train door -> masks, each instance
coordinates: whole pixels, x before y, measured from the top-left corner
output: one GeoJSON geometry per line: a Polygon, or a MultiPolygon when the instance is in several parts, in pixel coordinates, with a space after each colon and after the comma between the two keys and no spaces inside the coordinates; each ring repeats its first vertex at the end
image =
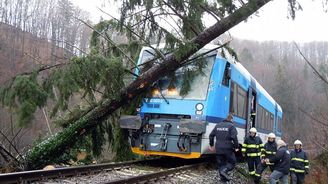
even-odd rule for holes
{"type": "Polygon", "coordinates": [[[257,98],[256,91],[251,86],[248,91],[248,103],[247,120],[245,130],[245,135],[249,135],[248,134],[250,128],[255,127],[256,115],[256,109],[257,101],[256,96],[257,98]]]}

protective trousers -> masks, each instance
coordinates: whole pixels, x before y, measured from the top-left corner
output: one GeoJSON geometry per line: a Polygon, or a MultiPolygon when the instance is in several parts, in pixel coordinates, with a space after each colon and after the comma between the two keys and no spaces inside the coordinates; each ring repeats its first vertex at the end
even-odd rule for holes
{"type": "Polygon", "coordinates": [[[218,165],[218,169],[221,177],[222,179],[222,174],[221,174],[223,171],[228,172],[234,169],[236,162],[236,160],[235,155],[233,151],[225,151],[227,152],[219,153],[216,156],[216,157],[218,165]]]}
{"type": "Polygon", "coordinates": [[[247,157],[247,159],[249,174],[251,176],[255,176],[255,170],[259,164],[260,162],[260,157],[258,156],[254,157],[247,157]]]}
{"type": "Polygon", "coordinates": [[[291,183],[294,184],[303,184],[304,182],[305,177],[305,173],[299,173],[291,172],[291,183]]]}

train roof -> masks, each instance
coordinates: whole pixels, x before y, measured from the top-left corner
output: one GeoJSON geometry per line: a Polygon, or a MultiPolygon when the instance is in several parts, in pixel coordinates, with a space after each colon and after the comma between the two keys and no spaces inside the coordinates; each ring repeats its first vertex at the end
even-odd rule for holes
{"type": "MultiPolygon", "coordinates": [[[[202,51],[200,50],[212,50],[216,48],[217,48],[218,52],[217,53],[217,57],[219,57],[228,61],[229,63],[234,65],[246,78],[250,83],[251,79],[253,79],[256,83],[256,87],[259,92],[263,95],[271,102],[273,106],[277,105],[278,111],[282,112],[282,108],[281,107],[268,93],[262,86],[248,71],[244,66],[233,57],[231,55],[226,49],[220,48],[217,47],[219,47],[219,45],[209,44],[207,44],[196,53],[201,53],[202,51]],[[225,54],[226,58],[223,58],[220,53],[222,52],[222,49],[225,54]]],[[[156,48],[161,49],[165,47],[165,43],[161,43],[158,45],[152,45],[153,48],[156,48]]],[[[141,50],[152,50],[152,48],[147,46],[146,46],[141,50]]]]}

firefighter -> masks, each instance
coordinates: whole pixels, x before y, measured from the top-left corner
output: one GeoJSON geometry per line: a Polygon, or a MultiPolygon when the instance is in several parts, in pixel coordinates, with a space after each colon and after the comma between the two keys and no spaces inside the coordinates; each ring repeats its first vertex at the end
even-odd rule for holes
{"type": "Polygon", "coordinates": [[[305,174],[308,174],[309,168],[309,161],[308,161],[306,153],[302,150],[302,143],[300,140],[296,140],[294,143],[294,150],[291,151],[291,168],[290,168],[292,184],[304,184],[305,174]]]}
{"type": "Polygon", "coordinates": [[[237,132],[237,131],[232,122],[233,118],[233,114],[229,114],[226,120],[217,124],[212,131],[209,136],[210,140],[210,148],[211,152],[216,150],[216,158],[217,158],[219,174],[222,181],[228,181],[232,179],[228,176],[228,172],[234,169],[236,161],[234,151],[239,151],[238,147],[237,132]],[[214,137],[216,137],[216,142],[214,148],[214,137]]]}
{"type": "Polygon", "coordinates": [[[288,175],[290,167],[290,152],[288,151],[286,143],[282,140],[278,140],[277,143],[277,151],[275,155],[270,158],[266,158],[265,161],[267,164],[270,163],[274,163],[274,170],[271,174],[269,179],[269,183],[272,184],[276,184],[277,180],[281,180],[279,181],[283,184],[288,184],[288,175]]]}
{"type": "Polygon", "coordinates": [[[277,149],[277,145],[275,139],[276,137],[274,133],[270,133],[268,136],[267,144],[266,142],[264,146],[264,150],[262,153],[261,158],[261,162],[257,167],[254,180],[255,183],[260,183],[261,175],[264,170],[268,165],[271,171],[272,172],[274,168],[273,167],[274,164],[272,163],[267,163],[264,161],[266,158],[270,158],[274,156],[276,153],[277,149]]]}
{"type": "Polygon", "coordinates": [[[255,129],[254,127],[249,130],[250,135],[245,139],[243,144],[242,147],[242,154],[246,156],[247,164],[248,162],[249,175],[253,177],[255,176],[255,170],[257,166],[260,162],[260,159],[261,153],[264,149],[264,145],[260,137],[256,136],[257,132],[256,127],[255,129]]]}

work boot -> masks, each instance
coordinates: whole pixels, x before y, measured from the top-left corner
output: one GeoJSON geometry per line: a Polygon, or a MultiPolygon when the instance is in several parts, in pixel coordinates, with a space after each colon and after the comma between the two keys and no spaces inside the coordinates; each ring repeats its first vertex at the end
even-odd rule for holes
{"type": "Polygon", "coordinates": [[[222,179],[226,179],[224,180],[230,181],[231,179],[229,175],[227,173],[227,168],[225,168],[220,171],[220,176],[224,178],[222,179]]]}
{"type": "Polygon", "coordinates": [[[260,184],[261,177],[257,176],[254,176],[253,179],[254,179],[254,183],[256,184],[260,184]]]}
{"type": "Polygon", "coordinates": [[[220,170],[217,175],[218,177],[218,181],[220,181],[220,183],[224,183],[227,184],[225,183],[229,180],[226,180],[224,176],[222,176],[220,170]]]}

